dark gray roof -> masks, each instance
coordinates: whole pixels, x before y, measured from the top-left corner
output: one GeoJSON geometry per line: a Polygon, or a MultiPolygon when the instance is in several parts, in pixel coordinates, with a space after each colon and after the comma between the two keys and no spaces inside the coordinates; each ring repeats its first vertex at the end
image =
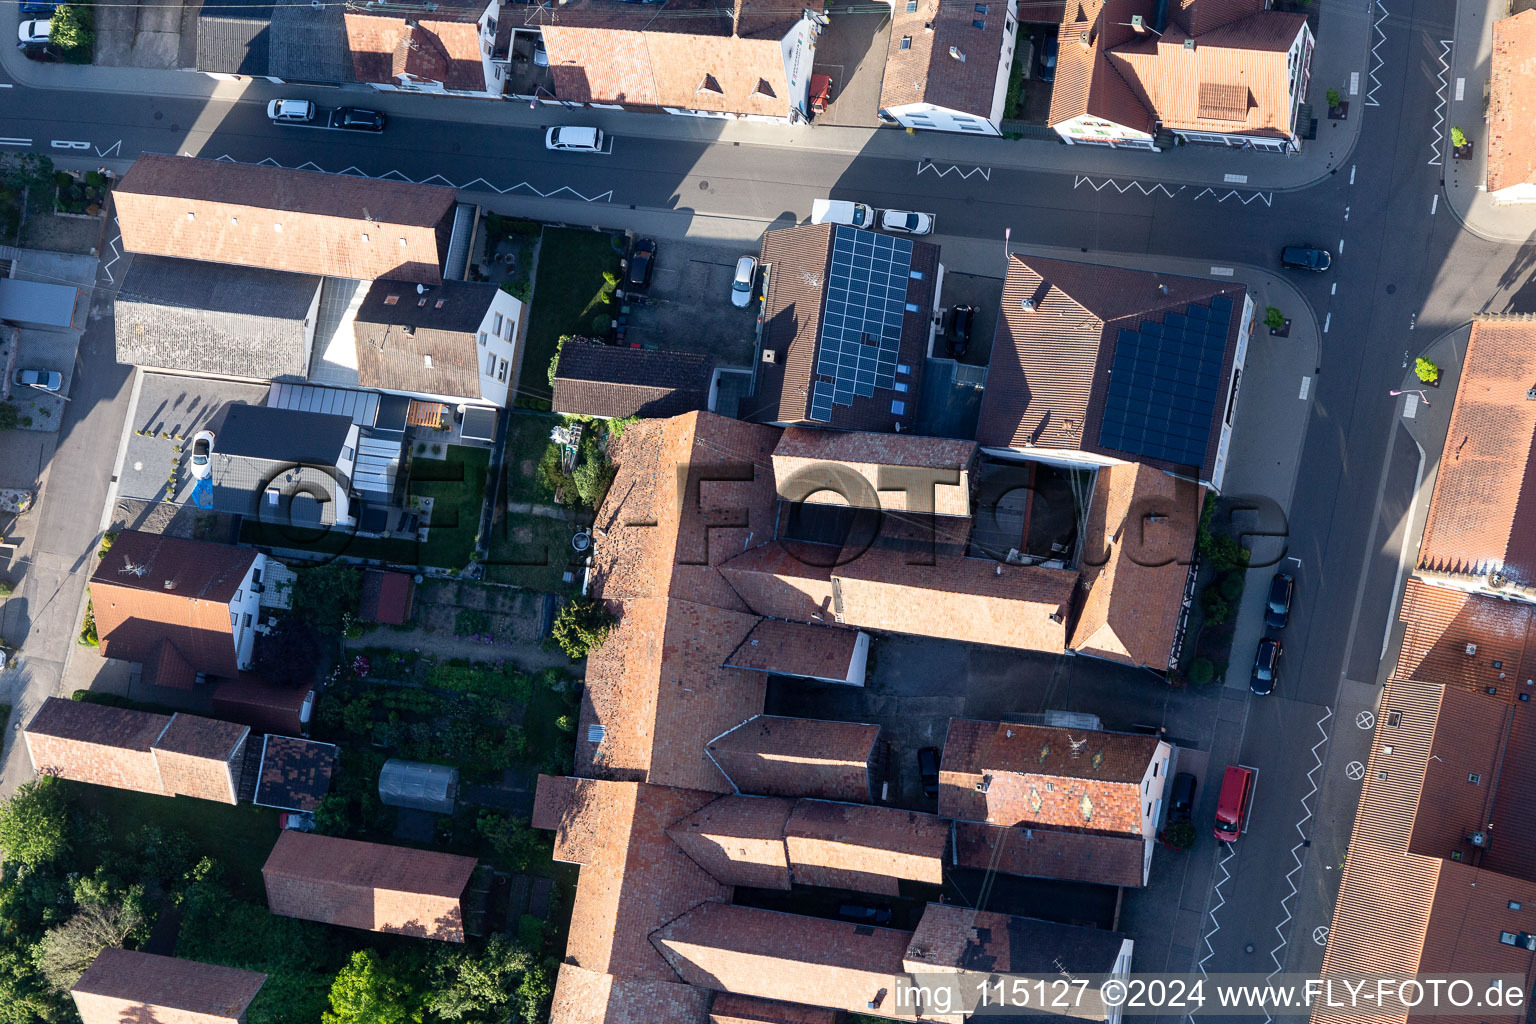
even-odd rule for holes
{"type": "Polygon", "coordinates": [[[214,450],[218,455],[282,463],[295,463],[333,467],[352,425],[351,417],[243,404],[227,405],[211,427],[215,434],[214,450]]]}
{"type": "Polygon", "coordinates": [[[342,5],[328,4],[316,11],[307,0],[288,0],[273,8],[269,45],[268,74],[292,82],[340,83],[350,81],[350,61],[347,49],[342,5]]]}
{"type": "MultiPolygon", "coordinates": [[[[224,513],[241,516],[279,527],[331,526],[335,523],[336,495],[350,486],[350,482],[333,468],[311,466],[295,467],[291,464],[237,456],[226,456],[215,452],[211,469],[211,482],[214,510],[224,513]],[[270,487],[278,491],[277,502],[271,502],[265,494],[270,487]]],[[[295,536],[290,546],[303,547],[303,538],[295,536]]]]}
{"type": "Polygon", "coordinates": [[[259,379],[306,378],[308,369],[310,327],[307,320],[322,279],[318,277],[212,263],[141,255],[135,257],[114,304],[118,362],[259,379]]]}
{"type": "Polygon", "coordinates": [[[272,5],[245,5],[238,0],[203,0],[196,23],[196,68],[201,71],[258,76],[266,76],[269,72],[269,46],[272,5]]]}
{"type": "Polygon", "coordinates": [[[354,326],[359,378],[361,386],[472,398],[480,398],[480,353],[475,335],[498,289],[495,285],[447,280],[418,294],[414,283],[376,279],[358,310],[354,326]]]}
{"type": "Polygon", "coordinates": [[[635,416],[661,418],[706,408],[715,362],[714,357],[695,353],[639,349],[602,345],[574,338],[562,345],[554,384],[553,407],[557,412],[616,418],[635,416]]]}

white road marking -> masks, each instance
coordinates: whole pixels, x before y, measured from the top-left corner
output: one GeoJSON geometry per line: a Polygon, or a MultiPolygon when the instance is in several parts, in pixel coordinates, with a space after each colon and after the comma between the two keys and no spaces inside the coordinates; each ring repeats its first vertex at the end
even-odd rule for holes
{"type": "Polygon", "coordinates": [[[1464,98],[1465,82],[1465,78],[1459,76],[1456,80],[1455,97],[1455,102],[1462,102],[1464,98]]]}
{"type": "Polygon", "coordinates": [[[1288,936],[1285,929],[1292,919],[1290,904],[1298,892],[1297,877],[1303,870],[1303,851],[1308,840],[1305,827],[1314,816],[1309,803],[1318,791],[1317,776],[1324,764],[1318,749],[1329,741],[1329,733],[1325,726],[1333,714],[1331,707],[1325,707],[1325,713],[1316,724],[1322,737],[1311,747],[1315,765],[1309,770],[1307,777],[1311,787],[1307,795],[1302,798],[1301,805],[1304,813],[1296,825],[1299,838],[1290,851],[1296,864],[1285,877],[1291,891],[1280,901],[1285,918],[1274,927],[1280,940],[1270,953],[1275,967],[1266,980],[1271,980],[1284,968],[1279,954],[1288,944],[1288,936]]]}
{"type": "Polygon", "coordinates": [[[1230,267],[1212,266],[1210,272],[1212,276],[1219,276],[1230,277],[1234,275],[1234,268],[1230,267]]]}
{"type": "Polygon", "coordinates": [[[1351,186],[1355,183],[1356,165],[1351,166],[1350,178],[1349,182],[1351,186]]]}
{"type": "Polygon", "coordinates": [[[1440,40],[1441,52],[1438,58],[1441,66],[1437,76],[1439,84],[1436,91],[1437,103],[1435,110],[1435,125],[1431,141],[1432,156],[1427,165],[1436,166],[1441,165],[1445,140],[1444,136],[1447,111],[1447,93],[1450,64],[1449,59],[1454,40],[1440,40]]]}
{"type": "Polygon", "coordinates": [[[1330,930],[1328,926],[1319,926],[1313,929],[1312,938],[1315,944],[1321,946],[1326,946],[1330,930]]]}
{"type": "MultiPolygon", "coordinates": [[[[545,192],[525,181],[506,187],[498,186],[480,177],[467,182],[456,184],[436,174],[421,182],[417,182],[397,170],[391,170],[376,177],[380,180],[394,178],[408,183],[421,184],[434,179],[462,191],[468,191],[477,184],[499,194],[506,194],[522,189],[546,199],[564,193],[586,202],[612,202],[612,190],[592,196],[586,196],[567,186],[561,186],[551,191],[545,192]]],[[[342,171],[328,172],[309,161],[306,166],[322,173],[349,174],[362,177],[373,177],[352,166],[342,171]]],[[[270,163],[274,166],[283,166],[268,156],[260,163],[270,163]]],[[[226,154],[215,159],[234,162],[233,158],[226,154]]]]}
{"type": "Polygon", "coordinates": [[[105,150],[97,146],[97,155],[103,157],[111,156],[120,154],[121,140],[118,140],[105,150]]]}
{"type": "Polygon", "coordinates": [[[1417,407],[1420,401],[1419,397],[1415,394],[1406,394],[1403,415],[1404,419],[1415,419],[1417,407]]]}
{"type": "Polygon", "coordinates": [[[1376,719],[1374,713],[1367,710],[1358,713],[1356,719],[1356,727],[1367,732],[1374,727],[1376,719]]]}
{"type": "Polygon", "coordinates": [[[1352,781],[1361,781],[1364,777],[1366,768],[1363,763],[1357,760],[1352,760],[1346,765],[1345,770],[1346,777],[1352,781]]]}
{"type": "MultiPolygon", "coordinates": [[[[101,269],[111,283],[115,284],[115,277],[112,273],[110,267],[120,259],[122,254],[118,245],[120,238],[120,228],[109,242],[109,247],[112,254],[112,259],[102,265],[101,269]]],[[[114,219],[114,227],[117,227],[116,217],[114,219]]]]}
{"type": "MultiPolygon", "coordinates": [[[[1122,194],[1133,189],[1149,196],[1159,192],[1169,198],[1173,198],[1177,193],[1161,183],[1154,183],[1150,186],[1138,181],[1132,181],[1123,185],[1113,179],[1105,179],[1101,182],[1096,182],[1087,176],[1076,176],[1073,188],[1079,188],[1086,184],[1095,191],[1101,191],[1106,187],[1112,187],[1118,192],[1122,194]]],[[[1182,191],[1185,186],[1179,185],[1177,191],[1182,191]]]]}
{"type": "Polygon", "coordinates": [[[1349,93],[1351,96],[1358,95],[1360,79],[1360,74],[1357,70],[1356,72],[1351,72],[1350,79],[1349,93]]]}
{"type": "Polygon", "coordinates": [[[1344,220],[1347,222],[1350,216],[1350,207],[1346,206],[1344,213],[1344,220]]]}
{"type": "Polygon", "coordinates": [[[1262,200],[1266,206],[1272,206],[1272,193],[1262,193],[1256,192],[1244,193],[1234,190],[1230,190],[1223,194],[1218,195],[1214,189],[1207,187],[1193,198],[1198,200],[1209,194],[1217,197],[1217,202],[1224,202],[1229,199],[1235,199],[1245,206],[1255,200],[1262,200]]]}
{"type": "Polygon", "coordinates": [[[1305,374],[1302,378],[1298,400],[1306,400],[1309,394],[1312,377],[1305,374]]]}
{"type": "Polygon", "coordinates": [[[1385,5],[1376,0],[1373,6],[1381,11],[1380,15],[1373,24],[1373,30],[1377,38],[1371,47],[1370,52],[1372,62],[1368,75],[1371,83],[1364,102],[1365,106],[1379,106],[1379,102],[1375,99],[1375,93],[1382,85],[1376,74],[1383,69],[1384,61],[1378,51],[1380,46],[1387,38],[1381,26],[1389,15],[1385,5]]]}
{"type": "Polygon", "coordinates": [[[1334,282],[1331,287],[1330,296],[1336,294],[1337,286],[1337,282],[1334,282]]]}
{"type": "Polygon", "coordinates": [[[1437,212],[1438,202],[1438,192],[1432,197],[1432,204],[1431,215],[1433,216],[1437,212]]]}
{"type": "Polygon", "coordinates": [[[1325,323],[1323,327],[1323,333],[1328,333],[1331,323],[1331,311],[1325,315],[1325,323]]]}
{"type": "Polygon", "coordinates": [[[52,148],[59,149],[72,149],[76,150],[85,149],[90,149],[91,145],[89,142],[65,140],[52,140],[50,144],[52,148]]]}
{"type": "Polygon", "coordinates": [[[968,179],[973,175],[979,175],[985,180],[990,181],[990,168],[975,166],[963,171],[958,165],[951,165],[941,170],[932,161],[925,158],[919,162],[916,174],[921,174],[925,170],[932,170],[938,177],[943,177],[952,172],[956,173],[963,179],[968,179]]]}
{"type": "Polygon", "coordinates": [[[13,84],[9,83],[0,83],[0,89],[8,89],[13,88],[13,84]]]}
{"type": "Polygon", "coordinates": [[[28,138],[21,138],[0,138],[0,145],[15,146],[24,146],[28,147],[32,145],[32,139],[28,138]]]}
{"type": "Polygon", "coordinates": [[[1342,255],[1345,245],[1345,240],[1341,238],[1338,244],[1337,248],[1337,252],[1342,255]]]}
{"type": "Polygon", "coordinates": [[[1248,180],[1248,176],[1244,174],[1228,173],[1224,175],[1224,181],[1228,183],[1241,184],[1246,184],[1248,180]]]}

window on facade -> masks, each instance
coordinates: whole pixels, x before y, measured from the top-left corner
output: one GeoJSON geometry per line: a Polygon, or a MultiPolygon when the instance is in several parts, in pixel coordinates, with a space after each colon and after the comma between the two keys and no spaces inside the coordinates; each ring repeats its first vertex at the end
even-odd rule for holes
{"type": "Polygon", "coordinates": [[[898,381],[893,383],[894,390],[899,393],[906,393],[909,389],[909,385],[903,381],[898,381]]]}
{"type": "Polygon", "coordinates": [[[483,347],[487,344],[487,334],[484,332],[480,332],[478,336],[478,341],[479,345],[483,347]]]}
{"type": "Polygon", "coordinates": [[[1384,770],[1378,771],[1376,776],[1378,780],[1385,781],[1388,777],[1388,772],[1384,770]]]}
{"type": "Polygon", "coordinates": [[[776,94],[771,85],[764,79],[760,78],[754,91],[754,95],[770,98],[775,98],[776,94]]]}
{"type": "Polygon", "coordinates": [[[238,613],[231,609],[230,614],[231,625],[233,626],[237,624],[238,620],[238,613]]]}
{"type": "Polygon", "coordinates": [[[252,623],[252,616],[246,613],[243,617],[242,628],[249,628],[252,623]]]}
{"type": "Polygon", "coordinates": [[[1522,903],[1515,901],[1508,901],[1508,909],[1514,911],[1518,911],[1522,909],[1522,903]]]}
{"type": "Polygon", "coordinates": [[[399,295],[395,294],[385,296],[384,303],[385,305],[392,306],[397,304],[399,300],[399,295]]]}
{"type": "Polygon", "coordinates": [[[1396,711],[1390,711],[1387,716],[1387,726],[1395,728],[1400,727],[1402,718],[1401,712],[1396,711]]]}
{"type": "Polygon", "coordinates": [[[344,446],[341,453],[341,461],[348,461],[352,460],[354,453],[353,449],[349,446],[344,446]]]}
{"type": "Polygon", "coordinates": [[[988,14],[988,4],[980,3],[974,5],[974,9],[975,13],[983,15],[988,14]]]}
{"type": "Polygon", "coordinates": [[[1469,773],[1466,780],[1471,784],[1476,785],[1480,785],[1481,778],[1479,773],[1469,773]]]}
{"type": "Polygon", "coordinates": [[[508,341],[512,340],[515,326],[515,322],[510,318],[508,318],[505,323],[505,329],[502,335],[508,341]]]}
{"type": "Polygon", "coordinates": [[[268,505],[274,506],[278,504],[280,493],[279,488],[268,488],[265,492],[268,505]]]}
{"type": "Polygon", "coordinates": [[[494,353],[488,353],[485,371],[485,375],[489,376],[494,373],[497,359],[494,353]]]}
{"type": "Polygon", "coordinates": [[[507,378],[508,364],[507,360],[500,360],[497,372],[497,378],[499,382],[505,382],[507,378]]]}
{"type": "Polygon", "coordinates": [[[493,333],[499,336],[502,330],[503,317],[501,313],[494,313],[492,334],[493,333]]]}
{"type": "Polygon", "coordinates": [[[910,375],[911,373],[911,369],[909,365],[905,364],[901,364],[897,363],[897,374],[910,375]]]}
{"type": "Polygon", "coordinates": [[[234,599],[234,603],[238,604],[242,601],[243,597],[243,589],[236,591],[234,599]]]}
{"type": "Polygon", "coordinates": [[[918,0],[908,0],[906,7],[906,11],[909,13],[916,13],[918,6],[918,0]]]}
{"type": "Polygon", "coordinates": [[[911,36],[903,36],[900,41],[899,49],[904,50],[909,50],[911,46],[911,36]]]}

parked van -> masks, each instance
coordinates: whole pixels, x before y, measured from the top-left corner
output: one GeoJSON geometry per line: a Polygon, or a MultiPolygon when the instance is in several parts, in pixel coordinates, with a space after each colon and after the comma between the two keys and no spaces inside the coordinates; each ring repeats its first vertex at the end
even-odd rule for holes
{"type": "Polygon", "coordinates": [[[1225,770],[1216,811],[1214,833],[1217,839],[1224,842],[1235,841],[1241,834],[1244,828],[1254,787],[1255,775],[1252,769],[1240,766],[1229,766],[1225,770]]]}
{"type": "Polygon", "coordinates": [[[562,126],[549,128],[546,135],[546,149],[553,150],[587,152],[602,152],[604,140],[604,132],[594,127],[562,126]]]}
{"type": "Polygon", "coordinates": [[[811,220],[813,224],[829,223],[848,225],[863,228],[870,228],[874,226],[875,214],[873,208],[864,204],[848,201],[824,199],[813,200],[813,208],[811,220]]]}
{"type": "Polygon", "coordinates": [[[281,123],[308,123],[314,120],[315,106],[311,101],[295,99],[276,99],[269,102],[266,115],[273,121],[281,123]]]}

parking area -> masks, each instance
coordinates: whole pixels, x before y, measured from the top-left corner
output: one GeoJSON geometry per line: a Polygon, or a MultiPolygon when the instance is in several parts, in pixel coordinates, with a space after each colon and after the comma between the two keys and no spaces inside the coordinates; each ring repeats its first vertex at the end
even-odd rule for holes
{"type": "Polygon", "coordinates": [[[833,82],[831,99],[823,113],[815,115],[815,123],[852,127],[873,127],[882,124],[877,115],[891,28],[891,18],[888,10],[872,13],[867,8],[844,3],[826,8],[831,23],[817,40],[813,73],[831,76],[833,82]]]}
{"type": "Polygon", "coordinates": [[[1004,282],[1001,278],[959,273],[946,269],[943,281],[944,310],[941,335],[935,342],[934,357],[952,357],[968,365],[986,366],[989,362],[1004,282]],[[953,310],[963,306],[972,307],[969,337],[965,352],[962,356],[956,351],[953,310]]]}
{"type": "Polygon", "coordinates": [[[743,255],[756,255],[744,248],[711,245],[689,240],[665,240],[659,245],[649,288],[625,302],[629,308],[624,343],[658,348],[710,353],[724,366],[750,366],[754,349],[757,307],[737,308],[731,304],[731,285],[737,260],[743,255]]]}
{"type": "Polygon", "coordinates": [[[197,431],[205,429],[222,407],[231,403],[264,404],[269,386],[146,372],[124,426],[128,434],[117,486],[119,498],[152,502],[164,500],[169,495],[174,505],[188,502],[194,482],[188,467],[190,440],[197,431]]]}
{"type": "Polygon", "coordinates": [[[1048,125],[1053,84],[1054,68],[1046,68],[1045,63],[1057,37],[1058,25],[1020,23],[1014,74],[1017,80],[1017,99],[1013,110],[1009,112],[1010,118],[1034,125],[1048,125]]]}

